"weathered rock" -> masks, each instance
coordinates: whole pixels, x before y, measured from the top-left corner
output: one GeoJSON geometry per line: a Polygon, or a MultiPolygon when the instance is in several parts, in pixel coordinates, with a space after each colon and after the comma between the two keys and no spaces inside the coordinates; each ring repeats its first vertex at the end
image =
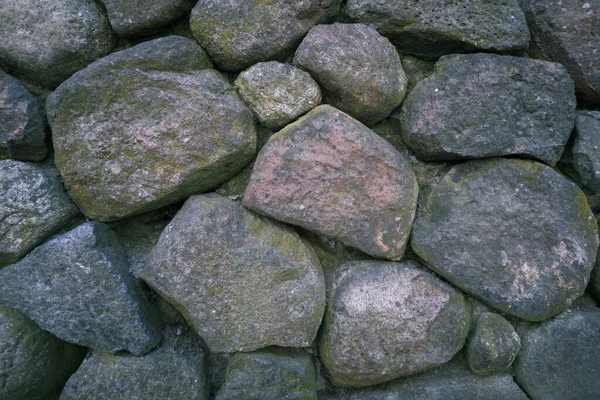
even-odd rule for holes
{"type": "Polygon", "coordinates": [[[65,192],[59,180],[39,167],[23,162],[10,160],[0,161],[0,268],[17,261],[45,239],[72,220],[77,214],[77,209],[65,192]]]}
{"type": "Polygon", "coordinates": [[[103,8],[94,0],[5,0],[0,3],[0,35],[3,39],[0,43],[0,66],[8,71],[13,71],[24,77],[53,89],[74,73],[95,60],[109,53],[117,42],[103,8]]]}
{"type": "Polygon", "coordinates": [[[137,355],[143,354],[157,345],[161,338],[160,323],[156,312],[143,296],[129,272],[126,257],[115,236],[106,225],[90,221],[38,247],[20,262],[0,270],[0,302],[23,312],[44,329],[64,340],[97,349],[113,352],[126,350],[137,355]]]}
{"type": "Polygon", "coordinates": [[[547,1],[543,0],[527,0],[524,8],[531,33],[531,47],[529,52],[535,57],[558,62],[565,66],[574,80],[581,103],[591,105],[600,106],[600,41],[598,26],[598,20],[600,13],[600,5],[599,1],[579,0],[547,1]]]}
{"type": "Polygon", "coordinates": [[[430,368],[447,362],[461,349],[468,333],[470,314],[465,297],[449,285],[411,263],[354,262],[347,264],[336,272],[319,342],[319,356],[334,384],[340,386],[366,386],[384,382],[430,368]]]}
{"type": "MultiPolygon", "coordinates": [[[[600,303],[600,247],[597,253],[595,266],[592,271],[591,276],[590,282],[588,287],[592,296],[596,299],[596,301],[600,303]]],[[[596,217],[600,226],[600,213],[596,217]]]]}
{"type": "Polygon", "coordinates": [[[519,352],[520,346],[520,340],[518,335],[512,326],[508,321],[498,314],[492,313],[482,313],[477,319],[474,330],[470,335],[467,345],[467,359],[470,367],[477,375],[486,376],[504,372],[512,363],[519,352]]]}
{"type": "Polygon", "coordinates": [[[290,349],[272,349],[268,350],[260,350],[249,353],[235,353],[228,365],[225,383],[215,397],[215,400],[261,399],[279,399],[316,400],[317,396],[315,366],[311,356],[303,351],[297,351],[290,349]]]}
{"type": "Polygon", "coordinates": [[[492,159],[467,162],[454,167],[432,191],[422,215],[415,219],[411,244],[413,249],[431,268],[454,284],[507,314],[534,321],[544,320],[566,309],[573,300],[582,294],[587,284],[598,246],[597,225],[583,193],[577,186],[549,167],[533,161],[513,159],[492,159]]]}
{"type": "Polygon", "coordinates": [[[426,78],[432,74],[435,68],[435,64],[434,62],[422,60],[418,58],[410,56],[402,56],[401,61],[403,70],[405,73],[407,81],[407,92],[410,92],[416,85],[420,81],[426,78]]]}
{"type": "Polygon", "coordinates": [[[488,51],[507,53],[518,53],[526,50],[530,37],[523,11],[519,7],[517,0],[495,1],[486,0],[474,2],[469,0],[347,0],[346,13],[354,20],[374,27],[383,35],[389,38],[402,53],[426,59],[435,59],[442,55],[461,52],[488,51]]]}
{"type": "Polygon", "coordinates": [[[295,63],[309,71],[322,87],[327,102],[369,126],[388,116],[394,108],[400,105],[406,93],[407,82],[398,53],[392,44],[374,29],[361,24],[337,24],[321,25],[312,28],[299,46],[295,54],[295,63]]]}
{"type": "Polygon", "coordinates": [[[414,215],[418,189],[414,174],[408,161],[383,139],[349,116],[330,106],[323,105],[317,107],[297,121],[287,126],[270,139],[258,156],[244,198],[244,204],[250,208],[271,217],[336,239],[376,257],[399,260],[404,253],[414,215]]]}
{"type": "Polygon", "coordinates": [[[43,330],[21,313],[0,304],[0,398],[7,400],[25,400],[46,398],[55,392],[61,389],[69,377],[79,366],[85,355],[85,348],[64,342],[43,330]]]}
{"type": "Polygon", "coordinates": [[[210,383],[211,393],[211,398],[214,398],[219,389],[222,387],[225,381],[227,367],[232,357],[235,353],[209,353],[209,363],[208,378],[210,383]]]}
{"type": "Polygon", "coordinates": [[[436,70],[430,77],[420,82],[408,96],[402,107],[403,137],[406,144],[421,158],[427,160],[446,160],[480,158],[508,155],[521,155],[535,158],[553,166],[560,158],[574,125],[576,103],[573,83],[566,70],[560,64],[517,57],[488,54],[445,56],[436,64],[436,70]]]}
{"type": "Polygon", "coordinates": [[[190,26],[198,41],[221,70],[230,71],[241,71],[258,62],[284,58],[291,53],[313,25],[324,23],[338,12],[341,0],[307,0],[300,2],[285,0],[199,0],[192,11],[190,26]]]}
{"type": "Polygon", "coordinates": [[[522,324],[517,328],[522,341],[521,351],[514,363],[516,380],[531,399],[557,400],[570,399],[595,399],[600,391],[600,382],[597,378],[600,367],[600,312],[597,307],[587,307],[573,307],[552,319],[536,324],[522,324]]]}
{"type": "Polygon", "coordinates": [[[255,155],[256,137],[252,114],[219,71],[207,69],[212,64],[201,48],[191,40],[176,36],[153,40],[108,56],[79,72],[59,87],[48,99],[47,108],[53,135],[56,162],[71,196],[88,218],[104,221],[119,219],[152,210],[184,199],[191,194],[216,188],[242,169],[255,155]]]}
{"type": "Polygon", "coordinates": [[[256,115],[260,123],[270,129],[276,129],[280,128],[321,103],[321,89],[309,74],[291,65],[274,61],[256,64],[241,73],[236,80],[235,84],[244,100],[256,115]]]}
{"type": "Polygon", "coordinates": [[[208,399],[209,387],[207,379],[207,357],[197,336],[190,328],[174,327],[166,327],[164,333],[164,338],[159,347],[140,357],[129,355],[114,355],[99,351],[92,351],[76,373],[69,379],[61,396],[60,400],[101,399],[111,400],[116,399],[141,400],[152,399],[186,399],[201,400],[208,399]]]}
{"type": "Polygon", "coordinates": [[[120,37],[127,38],[132,38],[151,35],[161,31],[181,18],[192,9],[195,2],[194,0],[136,0],[132,1],[112,0],[99,0],[105,6],[107,14],[113,29],[120,37]]]}
{"type": "Polygon", "coordinates": [[[319,327],[325,306],[325,291],[322,272],[316,258],[294,232],[283,226],[248,211],[240,204],[214,194],[190,197],[179,212],[163,232],[148,264],[139,274],[149,284],[179,310],[205,341],[212,352],[249,351],[268,346],[301,347],[310,345],[319,327]]]}
{"type": "Polygon", "coordinates": [[[16,79],[0,71],[0,159],[14,159],[28,161],[38,161],[44,159],[47,154],[46,136],[45,129],[46,122],[42,106],[36,98],[16,79]]]}

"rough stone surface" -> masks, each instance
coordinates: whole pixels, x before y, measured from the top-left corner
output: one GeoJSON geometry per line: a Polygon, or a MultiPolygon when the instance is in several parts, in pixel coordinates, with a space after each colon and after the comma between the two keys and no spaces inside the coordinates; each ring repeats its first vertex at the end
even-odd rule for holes
{"type": "Polygon", "coordinates": [[[468,333],[470,322],[470,314],[465,297],[449,285],[411,263],[354,262],[347,264],[336,272],[319,342],[319,356],[334,384],[340,386],[366,386],[384,382],[430,368],[447,362],[461,349],[468,333]]]}
{"type": "Polygon", "coordinates": [[[18,80],[0,71],[0,159],[14,159],[26,161],[38,161],[44,159],[47,154],[46,136],[45,129],[46,122],[42,105],[18,80]]]}
{"type": "Polygon", "coordinates": [[[341,0],[305,0],[300,2],[285,0],[199,0],[193,10],[190,21],[192,31],[200,44],[208,53],[221,70],[230,71],[241,71],[258,62],[284,58],[291,53],[313,25],[323,23],[335,16],[339,9],[341,0]]]}
{"type": "Polygon", "coordinates": [[[407,79],[407,92],[410,92],[416,85],[420,81],[426,78],[432,74],[435,68],[435,62],[430,61],[422,60],[418,58],[410,56],[403,56],[401,59],[402,67],[407,79]]]}
{"type": "Polygon", "coordinates": [[[600,3],[596,0],[566,0],[558,1],[536,0],[526,0],[524,6],[532,40],[529,53],[535,57],[558,62],[565,66],[574,80],[579,98],[583,105],[600,106],[600,41],[599,29],[600,3]]]}
{"type": "Polygon", "coordinates": [[[129,355],[115,355],[99,351],[92,351],[76,373],[69,379],[61,396],[60,400],[76,400],[85,399],[104,400],[125,399],[129,400],[174,399],[207,400],[210,389],[207,379],[207,358],[197,335],[190,328],[174,327],[166,327],[164,333],[164,338],[159,347],[140,357],[129,355]]]}
{"type": "Polygon", "coordinates": [[[99,0],[105,6],[107,14],[113,29],[120,37],[127,38],[133,38],[142,36],[146,36],[157,33],[174,23],[192,9],[195,1],[193,0],[99,0]]]}
{"type": "Polygon", "coordinates": [[[322,272],[316,258],[292,230],[246,210],[242,205],[215,194],[190,197],[180,211],[163,232],[147,266],[138,275],[177,308],[200,335],[212,352],[249,351],[268,346],[301,347],[310,345],[319,327],[325,306],[325,290],[322,272]]]}
{"type": "Polygon", "coordinates": [[[54,88],[71,75],[97,59],[109,53],[116,43],[116,38],[111,30],[111,26],[103,9],[95,0],[5,0],[0,3],[0,35],[3,39],[0,43],[0,66],[7,71],[14,71],[18,74],[49,88],[54,88]]]}
{"type": "Polygon", "coordinates": [[[231,400],[246,399],[317,400],[317,395],[315,366],[311,356],[303,351],[296,351],[288,349],[272,349],[268,350],[260,350],[249,353],[235,353],[228,366],[225,383],[215,397],[215,400],[231,400]]]}
{"type": "Polygon", "coordinates": [[[321,103],[321,91],[319,86],[309,74],[291,65],[274,61],[256,64],[241,73],[236,80],[235,84],[244,100],[256,115],[260,123],[270,129],[276,129],[280,128],[321,103]]]}
{"type": "Polygon", "coordinates": [[[402,53],[426,59],[434,59],[445,54],[479,51],[487,51],[507,53],[517,53],[527,50],[530,37],[525,17],[516,0],[497,1],[490,0],[347,0],[346,13],[354,20],[374,27],[383,35],[389,38],[402,53]]]}
{"type": "Polygon", "coordinates": [[[201,48],[191,40],[175,36],[153,40],[108,56],[79,72],[63,84],[48,98],[47,109],[52,129],[56,163],[63,176],[69,194],[89,218],[102,221],[119,219],[152,210],[184,199],[191,194],[214,189],[241,170],[255,155],[256,137],[253,116],[227,81],[219,72],[207,68],[212,65],[201,48]]]}
{"type": "Polygon", "coordinates": [[[252,175],[244,196],[244,205],[268,216],[336,239],[376,257],[399,260],[404,253],[415,211],[418,189],[416,179],[408,161],[383,139],[349,116],[330,106],[323,105],[314,109],[306,115],[274,135],[261,151],[255,163],[252,175]]]}
{"type": "Polygon", "coordinates": [[[415,219],[411,244],[414,251],[435,271],[459,287],[505,313],[533,321],[544,320],[566,309],[573,300],[582,294],[588,282],[598,246],[597,225],[583,193],[577,186],[549,167],[533,161],[513,159],[492,159],[468,162],[455,166],[433,190],[429,196],[423,215],[415,219]]]}
{"type": "Polygon", "coordinates": [[[596,399],[600,390],[600,382],[597,378],[600,366],[600,311],[596,306],[585,306],[581,307],[573,307],[552,319],[536,324],[522,324],[517,328],[522,341],[522,348],[514,364],[517,382],[533,400],[596,399]]]}
{"type": "Polygon", "coordinates": [[[574,125],[576,103],[573,83],[566,70],[560,64],[517,57],[487,54],[444,56],[436,65],[436,70],[430,77],[420,82],[408,96],[402,107],[403,137],[407,145],[421,158],[427,160],[447,160],[471,158],[484,158],[507,155],[520,155],[535,158],[553,166],[560,158],[574,125]]]}
{"type": "MultiPolygon", "coordinates": [[[[600,303],[600,249],[599,247],[597,254],[595,267],[592,270],[590,282],[588,287],[592,296],[596,299],[596,301],[600,303]]],[[[600,226],[600,213],[596,217],[600,226]]],[[[599,234],[600,236],[600,231],[599,234]]]]}
{"type": "Polygon", "coordinates": [[[137,355],[145,353],[157,345],[161,339],[160,323],[156,312],[143,296],[128,270],[126,256],[116,237],[106,225],[90,221],[38,247],[20,262],[0,270],[0,301],[23,312],[46,330],[64,340],[97,349],[113,352],[125,350],[137,355]]]}
{"type": "Polygon", "coordinates": [[[53,233],[71,221],[77,214],[77,209],[65,192],[59,180],[41,168],[21,161],[6,160],[0,162],[0,268],[17,261],[53,233]]]}
{"type": "Polygon", "coordinates": [[[309,72],[323,88],[325,98],[328,103],[370,126],[388,116],[394,108],[400,105],[406,93],[407,81],[397,51],[391,43],[374,29],[361,24],[337,24],[321,25],[312,28],[297,49],[294,62],[309,72]]]}
{"type": "Polygon", "coordinates": [[[520,348],[520,340],[518,335],[512,326],[508,321],[498,314],[485,312],[481,314],[477,319],[474,330],[470,335],[467,345],[467,358],[469,365],[473,371],[478,375],[486,376],[504,372],[512,363],[517,355],[520,348]]]}
{"type": "Polygon", "coordinates": [[[85,355],[85,348],[64,342],[38,327],[35,323],[19,312],[0,304],[0,397],[4,400],[16,400],[48,398],[54,392],[61,389],[69,377],[79,366],[85,355]]]}

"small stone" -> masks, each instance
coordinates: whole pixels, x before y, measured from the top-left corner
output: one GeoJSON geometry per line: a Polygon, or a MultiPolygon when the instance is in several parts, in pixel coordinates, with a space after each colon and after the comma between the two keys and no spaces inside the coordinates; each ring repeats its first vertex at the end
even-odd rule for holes
{"type": "Polygon", "coordinates": [[[261,124],[270,129],[279,129],[321,103],[321,91],[318,85],[309,74],[291,65],[273,61],[256,64],[241,73],[235,81],[235,85],[238,89],[243,99],[253,111],[261,124]]]}
{"type": "Polygon", "coordinates": [[[433,72],[435,68],[435,62],[430,61],[422,60],[418,58],[410,56],[403,56],[401,60],[402,64],[403,72],[404,70],[407,80],[407,92],[410,92],[415,87],[417,83],[426,78],[430,76],[433,72]]]}
{"type": "Polygon", "coordinates": [[[0,301],[24,313],[42,328],[67,341],[96,349],[112,352],[126,350],[136,355],[142,355],[156,346],[161,340],[160,321],[155,311],[144,297],[129,271],[126,256],[116,237],[106,225],[94,222],[88,222],[39,246],[20,262],[0,270],[0,301]]]}
{"type": "Polygon", "coordinates": [[[328,103],[364,123],[370,126],[388,116],[392,110],[399,106],[405,96],[407,82],[398,53],[389,40],[382,36],[373,28],[360,24],[319,25],[311,29],[298,48],[295,55],[295,63],[310,72],[311,74],[323,88],[325,98],[328,103]]]}

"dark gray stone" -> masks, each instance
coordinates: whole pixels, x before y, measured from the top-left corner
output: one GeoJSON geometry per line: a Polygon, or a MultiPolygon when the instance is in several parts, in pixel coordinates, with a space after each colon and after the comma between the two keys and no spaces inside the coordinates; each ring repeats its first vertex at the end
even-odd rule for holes
{"type": "Polygon", "coordinates": [[[533,161],[513,159],[491,159],[467,162],[456,166],[434,187],[421,216],[415,219],[411,244],[414,251],[435,271],[457,286],[507,314],[534,321],[544,320],[566,309],[572,301],[582,294],[588,282],[598,246],[597,225],[584,195],[577,186],[549,167],[533,161]]]}
{"type": "Polygon", "coordinates": [[[190,328],[176,327],[167,327],[164,331],[164,338],[159,347],[144,355],[138,357],[126,354],[115,355],[95,350],[91,352],[78,370],[68,381],[59,400],[112,400],[116,399],[139,400],[187,399],[192,400],[208,400],[210,390],[207,378],[207,358],[199,338],[190,328]]]}
{"type": "Polygon", "coordinates": [[[406,144],[423,160],[446,160],[480,158],[508,155],[518,155],[535,158],[553,166],[560,158],[574,125],[576,104],[573,82],[564,67],[557,63],[516,57],[487,54],[444,56],[436,65],[436,69],[430,77],[420,82],[408,96],[402,106],[403,137],[406,144]]]}
{"type": "Polygon", "coordinates": [[[348,263],[338,270],[335,275],[319,341],[319,357],[333,383],[338,386],[366,386],[384,382],[415,373],[447,362],[461,349],[467,336],[470,323],[470,313],[465,297],[449,285],[411,263],[389,263],[364,261],[348,263]]]}
{"type": "Polygon", "coordinates": [[[47,108],[53,135],[56,162],[71,196],[88,218],[104,221],[119,219],[149,211],[184,199],[191,194],[214,189],[240,171],[255,155],[256,135],[252,114],[220,72],[208,68],[213,65],[200,47],[190,40],[175,35],[144,43],[104,58],[84,69],[65,82],[48,98],[47,108]]]}
{"type": "Polygon", "coordinates": [[[65,192],[58,178],[41,168],[24,162],[10,160],[0,161],[0,269],[4,266],[15,262],[21,258],[53,233],[70,222],[78,213],[77,209],[65,192]]]}
{"type": "MultiPolygon", "coordinates": [[[[600,247],[597,253],[595,266],[592,271],[591,276],[590,282],[588,287],[592,296],[600,303],[600,247]]],[[[600,213],[596,217],[600,226],[600,213]]]]}
{"type": "Polygon", "coordinates": [[[273,400],[317,400],[316,373],[314,362],[311,356],[305,352],[299,350],[283,349],[275,349],[261,350],[249,353],[237,353],[233,355],[228,366],[225,383],[216,395],[214,400],[236,400],[240,399],[273,400]]]}
{"type": "Polygon", "coordinates": [[[292,52],[313,25],[323,23],[335,16],[342,0],[305,0],[300,2],[285,0],[199,0],[193,10],[190,21],[191,28],[198,41],[222,71],[241,71],[258,62],[283,59],[292,52]]]}
{"type": "Polygon", "coordinates": [[[416,85],[420,81],[426,78],[432,74],[435,68],[435,62],[430,61],[422,60],[418,58],[410,56],[402,56],[401,59],[402,67],[406,76],[407,80],[407,92],[410,92],[416,85]]]}
{"type": "Polygon", "coordinates": [[[0,304],[0,397],[4,400],[22,400],[45,399],[55,392],[61,390],[68,378],[78,367],[82,361],[86,352],[85,348],[64,342],[51,334],[39,328],[35,323],[19,312],[0,304]]]}
{"type": "Polygon", "coordinates": [[[491,0],[348,0],[346,6],[346,14],[357,21],[374,27],[383,35],[389,38],[398,48],[400,52],[422,58],[433,59],[445,54],[479,51],[487,51],[507,53],[518,53],[526,50],[530,37],[525,17],[516,0],[497,1],[491,0]]]}
{"type": "Polygon", "coordinates": [[[370,126],[388,116],[392,110],[399,106],[405,96],[407,83],[398,54],[391,43],[374,29],[361,24],[337,24],[319,25],[311,29],[298,48],[295,54],[295,63],[310,72],[323,89],[326,102],[357,119],[363,123],[370,126]]]}
{"type": "Polygon", "coordinates": [[[113,352],[125,350],[137,355],[143,354],[156,346],[161,340],[160,321],[156,312],[144,297],[129,271],[126,256],[114,233],[104,224],[88,222],[39,246],[20,262],[0,270],[0,301],[24,313],[46,330],[64,340],[97,349],[113,352]]]}
{"type": "Polygon", "coordinates": [[[179,212],[163,232],[149,262],[138,275],[175,306],[195,329],[213,352],[249,351],[272,345],[288,347],[302,347],[310,345],[316,335],[325,308],[325,290],[322,272],[317,259],[292,230],[246,210],[242,205],[215,194],[190,197],[179,212]]]}
{"type": "Polygon", "coordinates": [[[28,79],[50,88],[54,88],[74,73],[99,58],[109,53],[116,43],[116,38],[103,8],[95,0],[5,0],[0,3],[0,42],[0,66],[7,71],[13,71],[28,79]]]}

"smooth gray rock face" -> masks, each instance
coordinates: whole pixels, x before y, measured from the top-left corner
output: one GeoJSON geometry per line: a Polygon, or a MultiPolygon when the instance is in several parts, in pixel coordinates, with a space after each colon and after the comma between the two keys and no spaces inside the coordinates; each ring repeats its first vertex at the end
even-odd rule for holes
{"type": "Polygon", "coordinates": [[[47,398],[56,391],[61,389],[69,377],[79,366],[85,355],[85,348],[64,342],[51,334],[39,328],[35,323],[19,312],[0,304],[0,397],[4,400],[25,400],[47,398]]]}
{"type": "Polygon", "coordinates": [[[300,2],[285,0],[199,0],[193,10],[190,21],[190,26],[199,43],[209,54],[220,70],[229,71],[241,71],[258,62],[283,59],[290,54],[313,25],[323,23],[335,16],[342,0],[305,0],[300,2]]]}
{"type": "Polygon", "coordinates": [[[274,61],[256,64],[239,74],[235,82],[241,96],[256,115],[260,123],[270,129],[278,129],[310,110],[321,103],[321,89],[309,74],[291,65],[274,61]]]}
{"type": "Polygon", "coordinates": [[[256,135],[252,113],[220,73],[209,68],[212,64],[200,47],[191,40],[176,36],[153,40],[108,56],[79,72],[63,84],[48,98],[47,109],[52,130],[56,162],[70,195],[88,218],[103,221],[115,220],[142,213],[182,200],[191,194],[210,190],[217,187],[241,170],[255,155],[256,135]]]}
{"type": "Polygon", "coordinates": [[[406,93],[407,80],[403,71],[400,59],[394,46],[374,29],[361,24],[337,24],[319,25],[311,29],[298,48],[295,54],[295,63],[304,69],[308,70],[323,88],[325,98],[328,103],[369,126],[388,116],[393,109],[400,105],[406,93]]]}
{"type": "Polygon", "coordinates": [[[167,327],[164,331],[164,338],[159,347],[140,357],[129,355],[115,355],[99,351],[92,351],[78,370],[68,381],[59,400],[104,400],[125,399],[129,400],[172,399],[207,400],[210,389],[207,379],[207,357],[197,336],[191,329],[180,327],[167,327]]]}
{"type": "Polygon", "coordinates": [[[0,42],[0,66],[8,71],[14,71],[30,80],[53,89],[74,73],[99,58],[109,53],[116,43],[116,38],[103,8],[93,0],[5,0],[0,3],[0,42]]]}
{"type": "Polygon", "coordinates": [[[18,80],[0,70],[0,159],[13,159],[27,161],[38,161],[44,159],[47,154],[46,134],[45,129],[46,122],[42,105],[18,80]]]}
{"type": "Polygon", "coordinates": [[[432,191],[421,216],[415,219],[411,244],[414,251],[435,271],[460,288],[505,313],[527,320],[538,321],[546,319],[566,309],[572,301],[581,295],[587,285],[598,247],[597,225],[583,193],[577,186],[549,167],[533,161],[513,159],[491,159],[463,163],[454,167],[432,191]]]}
{"type": "Polygon", "coordinates": [[[39,246],[21,261],[0,271],[0,302],[23,312],[44,329],[64,340],[96,349],[112,352],[126,350],[136,355],[142,355],[156,346],[161,340],[161,324],[156,312],[143,296],[128,268],[126,257],[115,236],[106,225],[94,222],[88,222],[39,246]]]}
{"type": "Polygon", "coordinates": [[[194,0],[98,0],[105,6],[107,14],[113,29],[121,38],[132,38],[151,35],[159,32],[170,25],[174,23],[192,9],[195,2],[194,0]]]}
{"type": "Polygon", "coordinates": [[[10,160],[0,161],[0,268],[15,262],[52,234],[68,223],[77,215],[78,211],[65,192],[59,179],[37,166],[23,162],[10,160]]]}
{"type": "Polygon", "coordinates": [[[520,346],[520,339],[513,327],[508,321],[498,314],[486,312],[478,316],[474,329],[471,333],[466,347],[467,351],[467,359],[470,367],[477,375],[486,376],[504,372],[512,363],[519,352],[520,346]]]}
{"type": "Polygon", "coordinates": [[[423,160],[446,160],[480,158],[509,155],[519,155],[535,158],[553,166],[560,158],[574,125],[576,103],[573,82],[563,65],[538,60],[481,53],[472,55],[459,55],[443,57],[436,65],[434,73],[428,78],[420,82],[408,96],[402,106],[403,138],[407,145],[423,160]]]}
{"type": "Polygon", "coordinates": [[[244,197],[244,204],[249,208],[268,216],[341,241],[376,257],[397,260],[403,257],[415,212],[418,189],[417,183],[409,162],[382,138],[348,115],[328,105],[317,107],[297,121],[287,126],[271,138],[257,157],[244,197]]]}
{"type": "Polygon", "coordinates": [[[249,353],[235,353],[227,368],[227,373],[225,383],[216,395],[214,400],[227,400],[250,399],[317,400],[316,373],[314,362],[311,356],[305,352],[288,349],[276,349],[260,350],[249,353]]]}
{"type": "Polygon", "coordinates": [[[449,285],[411,263],[389,263],[364,261],[347,263],[334,274],[332,288],[319,342],[319,357],[333,383],[338,386],[366,386],[384,382],[415,373],[447,362],[462,348],[468,332],[470,323],[470,313],[465,297],[449,285]]]}
{"type": "Polygon", "coordinates": [[[479,51],[488,51],[506,53],[517,53],[527,50],[530,37],[525,17],[516,0],[497,1],[491,0],[347,0],[345,12],[349,17],[359,22],[372,26],[391,40],[400,52],[425,59],[434,59],[445,54],[479,51]]]}
{"type": "Polygon", "coordinates": [[[242,205],[215,194],[191,196],[162,234],[148,264],[139,273],[140,277],[177,308],[200,335],[212,352],[249,351],[272,345],[288,347],[308,347],[316,335],[325,308],[325,290],[322,272],[317,259],[292,230],[246,210],[242,205]]]}
{"type": "Polygon", "coordinates": [[[600,106],[600,41],[598,23],[600,16],[600,3],[596,0],[565,0],[559,1],[537,0],[527,0],[524,7],[532,38],[531,47],[529,52],[532,56],[561,63],[567,68],[576,85],[578,97],[583,106],[600,106]]]}
{"type": "Polygon", "coordinates": [[[563,400],[596,399],[600,390],[600,382],[597,378],[600,370],[600,311],[596,306],[573,307],[552,319],[536,324],[522,324],[517,328],[522,341],[521,351],[514,363],[516,380],[532,400],[563,400]]]}

